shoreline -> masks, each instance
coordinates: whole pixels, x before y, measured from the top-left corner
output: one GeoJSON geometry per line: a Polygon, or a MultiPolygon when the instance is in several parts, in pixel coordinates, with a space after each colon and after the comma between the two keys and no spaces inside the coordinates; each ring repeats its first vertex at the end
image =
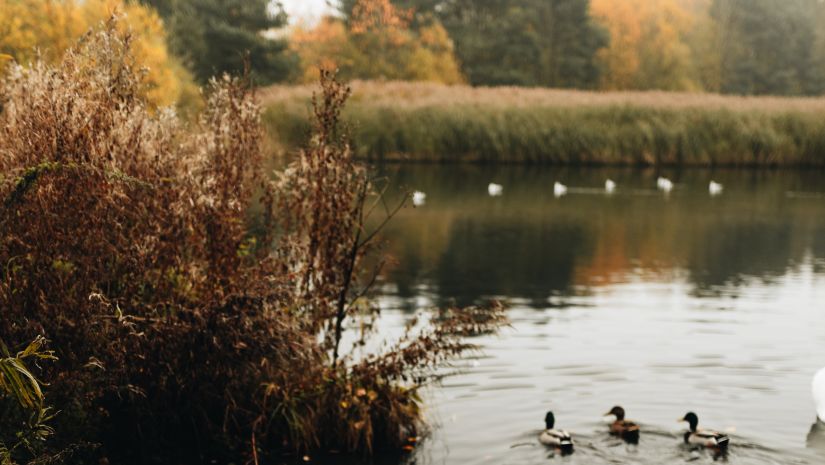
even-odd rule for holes
{"type": "MultiPolygon", "coordinates": [[[[342,116],[352,131],[355,156],[373,162],[455,162],[533,164],[574,166],[703,167],[771,168],[792,167],[804,169],[825,168],[825,98],[791,97],[746,97],[658,92],[595,92],[546,89],[477,88],[420,83],[399,83],[353,82],[353,98],[342,116]]],[[[307,123],[311,93],[305,86],[280,86],[260,91],[259,100],[265,108],[264,123],[279,150],[286,153],[302,145],[311,129],[307,123]]]]}

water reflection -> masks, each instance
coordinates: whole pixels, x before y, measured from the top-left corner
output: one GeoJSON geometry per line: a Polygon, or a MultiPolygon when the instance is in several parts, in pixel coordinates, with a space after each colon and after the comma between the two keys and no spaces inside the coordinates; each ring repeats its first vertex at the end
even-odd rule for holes
{"type": "Polygon", "coordinates": [[[825,423],[819,420],[817,420],[811,427],[806,439],[806,444],[808,448],[812,449],[818,453],[825,459],[825,423]]]}
{"type": "Polygon", "coordinates": [[[547,463],[548,458],[570,464],[669,464],[713,460],[712,454],[685,449],[675,418],[689,408],[732,437],[729,463],[752,465],[771,463],[822,463],[821,425],[811,428],[810,374],[825,364],[821,349],[825,339],[825,197],[825,176],[791,171],[704,171],[564,170],[530,167],[395,165],[382,168],[402,186],[427,193],[427,205],[403,210],[387,231],[388,250],[398,261],[381,276],[382,335],[400,331],[413,312],[430,305],[470,304],[496,296],[510,301],[512,327],[499,336],[485,336],[475,341],[483,348],[483,356],[461,361],[451,368],[461,372],[425,394],[433,433],[407,461],[418,464],[456,464],[547,463]],[[577,438],[576,454],[556,458],[538,443],[538,420],[551,408],[577,438]],[[600,415],[606,406],[619,403],[632,411],[644,430],[637,448],[611,437],[600,415]],[[675,181],[675,188],[667,197],[655,189],[659,174],[675,181]],[[725,185],[724,194],[711,198],[706,187],[711,178],[725,185]],[[571,188],[565,197],[554,198],[552,184],[559,179],[571,188]],[[504,185],[502,197],[490,197],[486,190],[490,181],[504,185]],[[603,193],[607,177],[620,186],[611,196],[603,193]]]}
{"type": "Polygon", "coordinates": [[[558,170],[529,167],[494,168],[460,165],[443,166],[397,165],[382,169],[402,186],[427,192],[427,206],[403,212],[388,231],[392,252],[403,266],[392,271],[386,279],[398,286],[399,296],[413,296],[421,282],[433,287],[441,305],[453,301],[464,306],[494,296],[519,297],[542,309],[554,295],[582,292],[593,286],[627,281],[644,274],[665,276],[684,272],[696,295],[715,295],[722,289],[729,294],[754,278],[770,283],[803,264],[811,262],[818,272],[825,266],[825,198],[788,198],[791,191],[817,188],[810,175],[796,172],[709,172],[698,170],[670,173],[678,188],[667,197],[654,190],[657,173],[628,170],[558,170]],[[565,197],[557,200],[552,193],[553,179],[564,179],[574,189],[565,197]],[[709,197],[706,178],[712,177],[726,184],[725,195],[709,197]],[[507,193],[501,198],[490,198],[484,189],[491,180],[504,184],[507,193]],[[606,178],[616,179],[620,187],[614,195],[606,196],[602,186],[606,178]]]}

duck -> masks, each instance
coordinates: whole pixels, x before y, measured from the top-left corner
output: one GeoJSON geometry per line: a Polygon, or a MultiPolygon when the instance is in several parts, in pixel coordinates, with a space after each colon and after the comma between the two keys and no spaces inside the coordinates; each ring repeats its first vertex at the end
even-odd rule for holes
{"type": "Polygon", "coordinates": [[[554,428],[555,418],[552,411],[548,411],[545,417],[545,425],[546,429],[541,432],[539,436],[540,443],[560,449],[564,453],[571,453],[574,447],[574,443],[571,436],[567,431],[554,428]]]}
{"type": "Polygon", "coordinates": [[[615,416],[616,420],[610,425],[610,433],[620,437],[627,442],[632,443],[638,443],[640,432],[640,427],[636,423],[626,420],[625,419],[625,410],[620,406],[615,406],[603,416],[615,416]]]}
{"type": "Polygon", "coordinates": [[[659,177],[657,180],[657,188],[665,192],[669,192],[673,190],[674,185],[672,181],[668,179],[663,177],[659,177]]]}
{"type": "Polygon", "coordinates": [[[819,421],[825,422],[825,368],[820,369],[814,377],[812,384],[812,393],[819,421]]]}
{"type": "Polygon", "coordinates": [[[608,178],[605,182],[605,190],[607,194],[611,194],[615,192],[617,185],[613,180],[609,179],[608,178]]]}
{"type": "Polygon", "coordinates": [[[714,196],[719,195],[723,192],[724,188],[725,187],[721,184],[712,180],[711,180],[709,184],[709,191],[710,195],[714,196]]]}
{"type": "Polygon", "coordinates": [[[494,183],[490,183],[488,186],[488,195],[494,197],[502,195],[503,191],[503,186],[499,184],[494,183]]]}
{"type": "Polygon", "coordinates": [[[684,435],[684,443],[692,445],[706,447],[722,453],[726,452],[730,441],[729,436],[715,431],[698,429],[698,416],[692,412],[688,412],[683,418],[677,421],[689,423],[689,430],[684,435]]]}
{"type": "Polygon", "coordinates": [[[558,182],[554,182],[554,196],[556,197],[560,197],[566,195],[568,190],[567,186],[558,182]]]}
{"type": "Polygon", "coordinates": [[[426,193],[419,191],[415,191],[412,195],[412,199],[413,205],[417,207],[422,206],[426,203],[426,193]]]}

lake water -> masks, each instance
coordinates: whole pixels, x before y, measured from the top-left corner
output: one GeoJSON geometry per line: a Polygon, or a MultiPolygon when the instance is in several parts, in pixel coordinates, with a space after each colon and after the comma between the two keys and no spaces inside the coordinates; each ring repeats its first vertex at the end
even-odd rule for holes
{"type": "Polygon", "coordinates": [[[825,175],[792,171],[641,171],[625,169],[556,169],[518,166],[394,165],[380,169],[397,186],[427,192],[426,206],[404,209],[387,229],[388,251],[398,260],[383,274],[379,300],[383,309],[382,324],[389,334],[419,311],[433,306],[474,304],[496,298],[509,303],[512,326],[496,336],[477,338],[484,350],[455,364],[458,373],[427,391],[427,418],[432,431],[406,462],[420,464],[533,464],[552,460],[572,464],[675,464],[689,461],[712,462],[712,456],[680,447],[684,425],[675,422],[689,410],[697,412],[702,426],[731,432],[730,464],[825,463],[824,432],[817,430],[809,386],[814,372],[825,365],[825,175]],[[554,410],[558,426],[573,432],[579,446],[572,456],[558,457],[537,442],[546,410],[554,410]],[[643,425],[640,445],[631,447],[609,436],[603,414],[616,404],[626,407],[629,418],[643,425]],[[655,190],[655,178],[663,173],[677,184],[669,196],[655,190]],[[722,196],[710,197],[707,186],[711,178],[726,185],[722,196]],[[552,182],[559,180],[571,187],[567,196],[554,198],[552,182]],[[489,182],[503,184],[503,196],[491,198],[486,191],[489,182]],[[619,184],[615,195],[605,195],[602,187],[609,176],[619,184]]]}

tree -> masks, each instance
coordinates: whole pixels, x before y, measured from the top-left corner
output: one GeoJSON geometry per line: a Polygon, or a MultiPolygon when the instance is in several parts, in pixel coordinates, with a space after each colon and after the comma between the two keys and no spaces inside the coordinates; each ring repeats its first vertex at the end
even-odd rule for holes
{"type": "Polygon", "coordinates": [[[295,57],[290,54],[285,40],[275,37],[274,31],[286,25],[286,16],[280,3],[273,3],[268,0],[141,0],[157,9],[166,22],[169,32],[169,43],[173,52],[182,57],[200,82],[205,82],[211,77],[225,72],[236,74],[242,73],[247,53],[254,77],[265,84],[286,79],[295,63],[295,57]]]}
{"type": "Polygon", "coordinates": [[[595,52],[607,43],[606,32],[592,21],[589,14],[589,0],[399,0],[399,6],[415,9],[417,19],[433,14],[444,26],[455,44],[457,57],[470,81],[473,85],[536,85],[560,87],[594,87],[598,81],[599,71],[595,59],[595,52]]]}
{"type": "Polygon", "coordinates": [[[90,29],[98,26],[112,14],[122,14],[126,19],[119,24],[122,29],[131,31],[136,60],[148,70],[145,80],[147,100],[156,105],[171,105],[197,92],[191,84],[191,78],[176,58],[169,53],[165,42],[166,34],[161,20],[153,10],[141,5],[121,0],[0,0],[0,54],[11,55],[19,64],[28,64],[39,55],[49,62],[56,62],[78,38],[90,29]]]}
{"type": "Polygon", "coordinates": [[[307,30],[297,27],[291,35],[291,46],[300,58],[301,64],[297,79],[302,82],[317,81],[319,68],[338,68],[342,77],[348,79],[387,79],[440,82],[450,84],[463,82],[463,77],[454,54],[453,44],[446,30],[432,15],[419,18],[413,26],[410,10],[398,8],[388,0],[356,0],[346,20],[328,17],[312,30],[307,30]]]}
{"type": "Polygon", "coordinates": [[[817,35],[822,35],[816,21],[822,7],[817,0],[714,0],[711,10],[720,37],[721,59],[720,73],[721,91],[740,94],[775,94],[779,95],[800,94],[821,91],[821,85],[815,75],[821,72],[821,59],[813,54],[817,35]]]}
{"type": "Polygon", "coordinates": [[[641,89],[692,90],[701,87],[694,75],[691,49],[688,43],[688,35],[693,29],[695,18],[693,13],[684,3],[677,0],[592,0],[593,15],[610,33],[610,46],[599,51],[599,59],[604,69],[601,86],[606,89],[641,89]]]}

